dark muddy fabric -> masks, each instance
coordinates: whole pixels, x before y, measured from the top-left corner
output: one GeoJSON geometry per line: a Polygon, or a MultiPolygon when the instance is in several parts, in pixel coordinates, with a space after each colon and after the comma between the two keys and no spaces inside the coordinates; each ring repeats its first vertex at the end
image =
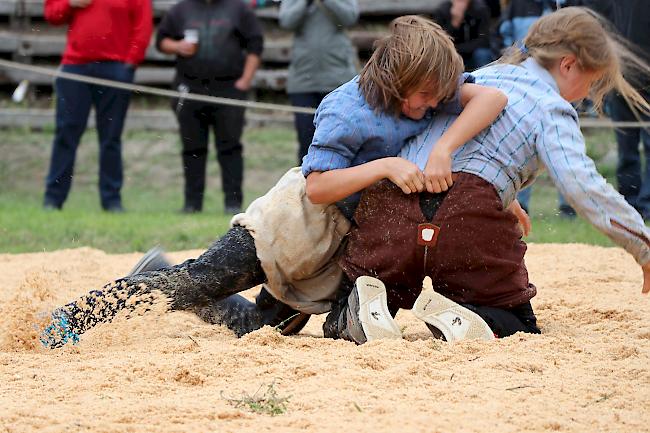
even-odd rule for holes
{"type": "Polygon", "coordinates": [[[505,309],[465,304],[463,306],[471,310],[480,316],[488,325],[497,337],[501,338],[509,336],[519,332],[536,334],[540,334],[541,332],[537,325],[536,317],[529,301],[525,303],[509,309],[505,309]]]}
{"type": "Polygon", "coordinates": [[[136,309],[146,311],[156,300],[155,291],[164,294],[170,310],[204,310],[231,295],[261,284],[266,280],[256,253],[253,237],[244,228],[237,226],[231,229],[221,238],[212,244],[209,249],[196,259],[188,260],[178,265],[154,271],[145,272],[117,280],[105,286],[100,290],[92,291],[80,299],[61,308],[68,318],[73,332],[81,334],[97,324],[110,321],[122,310],[132,311],[136,309]]]}
{"type": "Polygon", "coordinates": [[[327,316],[323,326],[324,337],[336,339],[342,338],[351,341],[355,341],[350,338],[348,338],[350,333],[347,329],[348,325],[348,314],[351,314],[348,304],[350,294],[353,288],[353,282],[344,274],[341,282],[340,289],[337,294],[337,299],[333,304],[330,312],[327,316]]]}
{"type": "Polygon", "coordinates": [[[266,326],[277,327],[283,335],[294,335],[301,331],[309,320],[310,315],[302,313],[275,299],[263,287],[253,303],[240,295],[232,295],[220,301],[212,302],[206,305],[193,308],[196,314],[203,320],[209,323],[223,325],[229,328],[239,337],[266,326]]]}

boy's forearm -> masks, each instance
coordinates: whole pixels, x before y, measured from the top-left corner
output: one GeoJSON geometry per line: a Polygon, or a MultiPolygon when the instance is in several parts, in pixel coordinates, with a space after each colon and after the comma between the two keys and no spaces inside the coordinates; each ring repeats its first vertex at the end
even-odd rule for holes
{"type": "Polygon", "coordinates": [[[469,99],[458,117],[441,137],[438,141],[434,148],[440,151],[444,151],[450,154],[463,145],[485,128],[491,125],[505,107],[507,103],[507,96],[497,89],[483,88],[479,93],[469,99]]]}
{"type": "Polygon", "coordinates": [[[306,194],[310,201],[315,204],[331,204],[349,196],[371,185],[385,177],[382,170],[382,164],[381,160],[376,160],[358,166],[322,172],[313,172],[308,175],[306,181],[306,194]]]}

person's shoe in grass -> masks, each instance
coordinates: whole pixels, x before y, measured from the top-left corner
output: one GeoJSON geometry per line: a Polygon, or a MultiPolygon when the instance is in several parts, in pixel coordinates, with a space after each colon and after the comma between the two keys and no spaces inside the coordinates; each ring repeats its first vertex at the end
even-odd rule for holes
{"type": "Polygon", "coordinates": [[[450,343],[464,339],[493,340],[495,337],[493,331],[481,317],[472,311],[445,297],[437,293],[430,289],[424,289],[415,302],[412,311],[416,317],[425,322],[436,338],[442,334],[443,339],[450,343]]]}
{"type": "Polygon", "coordinates": [[[351,340],[359,344],[379,339],[401,339],[402,335],[399,327],[391,315],[387,305],[387,298],[385,286],[379,279],[368,276],[360,276],[356,281],[348,299],[346,331],[351,340]]]}
{"type": "Polygon", "coordinates": [[[129,273],[127,276],[131,276],[143,272],[151,271],[166,268],[171,266],[171,264],[164,254],[164,250],[159,246],[155,246],[145,253],[139,261],[129,273]]]}
{"type": "Polygon", "coordinates": [[[67,315],[62,311],[55,311],[52,315],[52,320],[48,326],[43,330],[40,336],[40,341],[44,347],[52,349],[61,347],[71,340],[74,345],[79,341],[79,335],[72,331],[67,315]]]}
{"type": "Polygon", "coordinates": [[[193,214],[202,212],[202,209],[198,207],[190,205],[185,205],[180,211],[181,214],[193,214]]]}
{"type": "Polygon", "coordinates": [[[572,206],[565,204],[563,204],[559,206],[558,211],[560,217],[566,219],[572,219],[576,218],[577,214],[575,210],[572,206]]]}
{"type": "Polygon", "coordinates": [[[125,213],[126,212],[123,206],[119,203],[111,205],[110,205],[103,208],[104,211],[108,213],[117,214],[125,213]]]}
{"type": "Polygon", "coordinates": [[[62,205],[60,204],[55,203],[51,201],[46,200],[43,205],[43,210],[50,212],[54,211],[58,211],[62,210],[62,205]]]}
{"type": "Polygon", "coordinates": [[[239,205],[225,205],[224,210],[224,214],[229,215],[234,215],[238,214],[242,212],[242,207],[239,205]]]}

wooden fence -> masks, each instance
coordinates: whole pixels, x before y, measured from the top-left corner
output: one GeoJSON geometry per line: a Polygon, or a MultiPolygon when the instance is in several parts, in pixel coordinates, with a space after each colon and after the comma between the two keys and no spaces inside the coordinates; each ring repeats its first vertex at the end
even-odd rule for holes
{"type": "MultiPolygon", "coordinates": [[[[53,27],[43,20],[43,0],[0,0],[0,57],[17,61],[45,66],[56,67],[65,46],[65,35],[66,27],[53,27]]],[[[291,34],[279,28],[277,21],[278,6],[255,10],[265,29],[265,47],[262,66],[256,75],[253,85],[255,89],[264,89],[274,92],[284,92],[288,65],[291,55],[291,34]]],[[[441,0],[360,0],[361,19],[357,25],[349,31],[353,43],[362,54],[370,52],[373,42],[384,33],[386,23],[396,16],[413,13],[426,14],[432,11],[441,0]]],[[[160,53],[154,46],[152,41],[146,54],[145,63],[137,71],[135,81],[140,84],[167,86],[171,83],[174,72],[174,57],[160,53]]],[[[49,77],[9,70],[0,70],[0,84],[11,85],[26,79],[35,85],[50,86],[52,81],[49,77]]],[[[153,0],[154,13],[156,25],[164,14],[177,1],[173,0],[153,0]]]]}

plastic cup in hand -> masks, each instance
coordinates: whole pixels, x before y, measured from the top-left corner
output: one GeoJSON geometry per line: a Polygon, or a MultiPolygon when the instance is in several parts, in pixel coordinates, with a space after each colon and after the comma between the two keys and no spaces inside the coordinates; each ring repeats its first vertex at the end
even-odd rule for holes
{"type": "Polygon", "coordinates": [[[21,102],[24,98],[26,94],[29,85],[29,81],[27,80],[22,80],[14,91],[12,95],[12,98],[13,102],[17,103],[21,102]]]}
{"type": "Polygon", "coordinates": [[[186,29],[184,32],[184,40],[189,43],[198,44],[199,40],[199,33],[197,29],[186,29]]]}

